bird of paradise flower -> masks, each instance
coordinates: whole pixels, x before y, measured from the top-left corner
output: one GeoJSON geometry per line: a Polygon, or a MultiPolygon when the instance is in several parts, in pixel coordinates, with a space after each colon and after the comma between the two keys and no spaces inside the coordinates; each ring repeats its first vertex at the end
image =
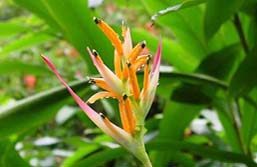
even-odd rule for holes
{"type": "Polygon", "coordinates": [[[74,92],[62,78],[53,64],[48,58],[42,55],[42,58],[55,74],[60,81],[67,89],[76,102],[89,118],[102,130],[114,140],[125,148],[141,161],[145,167],[152,167],[151,163],[145,149],[143,138],[146,131],[144,124],[147,113],[148,113],[154,98],[159,78],[159,72],[161,56],[161,49],[162,51],[161,43],[159,43],[152,65],[151,64],[151,55],[147,54],[141,54],[146,45],[145,41],[139,43],[132,49],[132,42],[130,33],[130,29],[124,26],[122,28],[122,35],[124,39],[122,43],[116,32],[107,24],[104,21],[94,17],[94,21],[107,37],[115,48],[114,57],[114,72],[111,71],[104,63],[97,51],[87,48],[89,54],[94,64],[101,76],[101,78],[90,78],[89,81],[102,89],[102,90],[89,98],[86,103],[74,92]],[[119,112],[122,125],[122,128],[112,123],[104,114],[95,112],[88,104],[94,103],[97,100],[104,98],[108,98],[111,97],[118,100],[119,112]],[[143,88],[140,90],[137,77],[137,71],[142,68],[144,72],[143,84],[143,88]]]}

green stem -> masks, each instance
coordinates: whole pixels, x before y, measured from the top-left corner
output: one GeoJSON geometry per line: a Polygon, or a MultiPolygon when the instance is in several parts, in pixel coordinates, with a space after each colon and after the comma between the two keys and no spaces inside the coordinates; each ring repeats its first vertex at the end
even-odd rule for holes
{"type": "Polygon", "coordinates": [[[228,98],[229,109],[230,111],[233,124],[237,137],[241,151],[243,154],[247,155],[246,152],[246,148],[244,144],[240,128],[236,120],[236,111],[234,110],[238,110],[239,106],[235,106],[238,108],[235,109],[234,105],[233,107],[233,103],[234,101],[232,99],[228,98]]]}
{"type": "Polygon", "coordinates": [[[152,167],[152,165],[148,155],[146,152],[145,146],[144,143],[143,138],[141,137],[138,142],[139,142],[138,144],[138,148],[135,154],[137,158],[141,161],[144,167],[152,167]]]}
{"type": "Polygon", "coordinates": [[[144,139],[144,135],[146,132],[146,130],[144,124],[144,116],[140,114],[138,115],[137,116],[137,122],[136,133],[134,137],[137,142],[136,146],[134,152],[133,150],[135,157],[136,155],[137,159],[141,161],[144,167],[152,167],[152,165],[148,155],[145,148],[144,139]]]}

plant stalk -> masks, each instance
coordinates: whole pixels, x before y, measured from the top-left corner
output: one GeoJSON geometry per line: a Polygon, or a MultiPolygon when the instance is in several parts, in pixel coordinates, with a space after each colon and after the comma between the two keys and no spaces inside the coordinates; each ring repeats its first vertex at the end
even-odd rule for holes
{"type": "Polygon", "coordinates": [[[237,13],[236,15],[235,13],[234,18],[234,24],[238,33],[241,43],[246,54],[247,55],[249,51],[249,48],[245,37],[244,34],[240,19],[237,13]]]}
{"type": "Polygon", "coordinates": [[[138,149],[135,155],[136,155],[136,156],[142,163],[144,167],[152,167],[152,165],[148,155],[146,152],[146,151],[145,147],[144,142],[142,137],[140,140],[139,138],[138,149]]]}

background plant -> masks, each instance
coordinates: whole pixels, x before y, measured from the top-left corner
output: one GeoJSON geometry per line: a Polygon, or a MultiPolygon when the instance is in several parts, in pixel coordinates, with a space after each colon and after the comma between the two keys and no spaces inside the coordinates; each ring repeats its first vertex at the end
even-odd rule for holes
{"type": "MultiPolygon", "coordinates": [[[[1,12],[0,35],[0,75],[1,84],[0,89],[0,160],[1,166],[52,166],[124,166],[137,166],[138,162],[124,150],[118,147],[89,121],[70,99],[68,94],[44,65],[39,55],[42,53],[51,56],[57,66],[62,67],[61,72],[79,94],[86,99],[95,92],[83,78],[96,72],[86,52],[85,47],[97,48],[108,65],[112,65],[112,59],[108,56],[113,55],[112,47],[92,22],[92,17],[96,15],[104,19],[114,27],[124,20],[129,27],[133,27],[132,35],[135,44],[143,39],[147,41],[149,52],[155,51],[160,34],[163,39],[163,45],[162,64],[168,65],[169,69],[162,73],[156,99],[147,121],[148,137],[147,149],[154,166],[231,166],[242,165],[255,166],[254,161],[256,150],[256,106],[256,85],[257,79],[255,73],[257,66],[256,43],[256,0],[232,0],[228,1],[216,0],[167,0],[157,1],[151,0],[111,2],[107,0],[93,9],[89,8],[86,0],[67,1],[59,0],[52,1],[48,0],[29,1],[15,0],[0,1],[1,12]]],[[[111,100],[104,100],[94,106],[97,111],[103,111],[114,121],[119,121],[115,102],[111,100]]]]}

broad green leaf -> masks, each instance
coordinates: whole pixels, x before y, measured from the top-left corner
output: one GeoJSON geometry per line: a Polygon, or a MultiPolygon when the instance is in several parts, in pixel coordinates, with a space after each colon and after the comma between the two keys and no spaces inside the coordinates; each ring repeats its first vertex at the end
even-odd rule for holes
{"type": "MultiPolygon", "coordinates": [[[[165,15],[159,18],[156,22],[156,23],[162,25],[160,26],[167,28],[167,27],[170,29],[171,33],[174,33],[176,42],[186,51],[190,54],[188,56],[195,58],[199,61],[206,56],[208,48],[207,43],[205,42],[203,30],[203,12],[201,8],[197,6],[193,6],[195,7],[188,8],[174,12],[171,13],[167,15],[165,15]]],[[[149,0],[141,0],[142,3],[145,7],[147,11],[150,15],[152,15],[160,10],[161,10],[168,7],[170,5],[161,1],[149,0]]]]}
{"type": "MultiPolygon", "coordinates": [[[[163,45],[162,58],[163,59],[172,64],[176,68],[180,70],[181,71],[188,72],[193,70],[198,64],[198,60],[195,58],[189,55],[190,54],[183,49],[182,49],[179,43],[173,41],[167,38],[163,37],[161,40],[163,45]]],[[[134,31],[132,28],[132,37],[134,37],[135,41],[140,41],[143,39],[147,41],[147,46],[151,51],[152,54],[156,53],[155,52],[159,41],[157,37],[155,37],[152,35],[143,30],[139,30],[135,29],[134,31]]]]}
{"type": "Polygon", "coordinates": [[[220,28],[208,42],[208,51],[209,51],[207,56],[210,54],[220,51],[224,48],[228,47],[231,45],[238,43],[240,43],[240,41],[237,30],[236,31],[235,26],[233,22],[225,22],[220,28]]]}
{"type": "Polygon", "coordinates": [[[246,94],[253,88],[257,85],[257,79],[256,74],[257,68],[256,64],[257,60],[257,45],[255,45],[255,48],[251,52],[244,60],[239,66],[239,67],[236,71],[230,83],[229,90],[230,95],[235,96],[245,95],[246,94]]]}
{"type": "Polygon", "coordinates": [[[12,61],[6,60],[2,62],[0,62],[0,74],[7,75],[14,73],[31,74],[37,75],[41,75],[52,72],[45,67],[46,66],[35,65],[16,60],[12,61]]]}
{"type": "Polygon", "coordinates": [[[206,75],[200,74],[189,74],[177,72],[173,72],[169,73],[160,73],[160,84],[163,85],[169,85],[172,81],[176,80],[179,81],[184,81],[190,83],[198,84],[201,83],[207,85],[208,85],[222,89],[226,90],[228,87],[227,83],[224,82],[212,77],[206,75]]]}
{"type": "Polygon", "coordinates": [[[23,36],[20,38],[5,45],[0,51],[1,58],[2,57],[7,57],[5,56],[12,52],[15,52],[32,47],[32,46],[40,44],[53,39],[53,37],[49,35],[42,33],[39,32],[39,33],[28,34],[23,36]]]}
{"type": "MultiPolygon", "coordinates": [[[[20,0],[15,0],[16,3],[32,12],[37,15],[59,32],[61,32],[66,40],[70,42],[83,56],[87,62],[91,62],[90,58],[87,53],[85,48],[88,46],[91,48],[95,48],[101,55],[106,64],[110,65],[113,59],[109,57],[113,55],[113,50],[111,45],[107,39],[103,34],[97,27],[92,19],[93,17],[91,14],[90,10],[87,6],[87,1],[81,0],[72,1],[54,0],[56,1],[48,0],[36,0],[38,1],[30,0],[26,1],[20,0]]],[[[92,65],[88,66],[90,71],[95,71],[95,69],[92,65]]]]}
{"type": "Polygon", "coordinates": [[[117,148],[113,149],[107,149],[96,153],[78,162],[73,165],[75,167],[84,167],[88,166],[92,167],[96,167],[105,163],[115,158],[118,158],[127,154],[127,152],[122,148],[117,148]]]}
{"type": "Polygon", "coordinates": [[[169,14],[171,12],[175,12],[182,9],[195,6],[198,5],[199,5],[206,2],[208,0],[185,0],[180,3],[172,6],[170,6],[165,9],[163,9],[159,11],[156,13],[151,17],[152,21],[156,21],[157,18],[163,15],[169,14]]]}
{"type": "MultiPolygon", "coordinates": [[[[257,17],[256,15],[253,15],[250,19],[251,19],[249,25],[250,23],[247,33],[245,33],[246,39],[248,42],[249,48],[253,48],[255,46],[256,48],[257,36],[257,17]]],[[[257,12],[256,6],[254,4],[254,14],[257,12]]]]}
{"type": "Polygon", "coordinates": [[[7,140],[0,140],[0,166],[3,167],[12,167],[16,166],[29,167],[29,164],[27,163],[23,160],[15,149],[15,143],[13,143],[10,141],[6,139],[7,140]]]}
{"type": "Polygon", "coordinates": [[[241,0],[225,0],[227,1],[221,0],[208,0],[206,9],[205,13],[204,24],[204,29],[206,38],[209,39],[217,32],[221,25],[229,19],[240,7],[243,1],[241,0]]]}
{"type": "Polygon", "coordinates": [[[223,162],[239,163],[243,163],[249,166],[256,166],[257,164],[249,157],[242,154],[220,150],[214,147],[201,145],[182,141],[165,139],[161,140],[157,140],[151,143],[149,143],[149,148],[152,150],[157,150],[165,152],[165,151],[170,150],[180,150],[187,151],[205,158],[209,158],[215,160],[217,160],[223,162]]]}
{"type": "Polygon", "coordinates": [[[229,110],[228,101],[223,97],[215,97],[213,101],[213,105],[219,117],[219,119],[224,129],[225,133],[225,142],[231,146],[231,150],[235,152],[241,152],[240,143],[239,139],[238,138],[237,133],[234,127],[233,119],[231,117],[231,113],[233,113],[229,110]]]}
{"type": "MultiPolygon", "coordinates": [[[[218,51],[213,53],[211,53],[203,60],[199,66],[196,71],[200,73],[206,74],[223,80],[227,80],[235,70],[240,58],[240,49],[241,49],[239,44],[233,44],[218,51]]],[[[205,84],[197,83],[199,84],[194,84],[186,82],[183,82],[175,88],[172,94],[171,99],[175,101],[180,102],[195,104],[210,104],[211,102],[212,97],[215,93],[217,89],[215,87],[211,87],[205,84]]]]}
{"type": "MultiPolygon", "coordinates": [[[[213,160],[217,160],[222,162],[243,163],[249,166],[256,166],[256,163],[250,158],[242,154],[235,153],[222,150],[220,150],[214,147],[201,145],[182,141],[172,140],[162,139],[164,140],[157,140],[153,142],[147,144],[146,146],[148,150],[164,152],[168,150],[173,151],[173,152],[181,150],[186,151],[205,158],[209,158],[213,160]]],[[[73,165],[77,167],[92,166],[92,167],[101,165],[113,159],[114,159],[118,158],[127,154],[127,153],[124,149],[120,148],[117,148],[113,149],[108,149],[95,153],[88,157],[73,165]]],[[[177,159],[181,159],[183,157],[181,157],[177,159]]]]}
{"type": "Polygon", "coordinates": [[[18,34],[19,33],[26,31],[27,29],[26,27],[20,24],[7,22],[0,22],[0,39],[2,39],[10,37],[18,34]]]}
{"type": "Polygon", "coordinates": [[[191,121],[199,112],[201,108],[201,106],[188,105],[186,104],[172,102],[168,102],[165,106],[164,113],[164,117],[160,124],[160,133],[158,138],[161,139],[175,139],[179,140],[183,138],[185,128],[188,126],[191,121]],[[175,120],[180,120],[179,122],[175,120]],[[183,116],[183,119],[179,119],[182,118],[183,116]]]}
{"type": "MultiPolygon", "coordinates": [[[[164,114],[163,119],[160,124],[160,130],[159,134],[158,139],[163,140],[161,139],[174,140],[182,140],[183,138],[186,127],[188,127],[193,118],[197,117],[196,116],[199,112],[202,106],[184,104],[180,103],[177,103],[170,101],[166,103],[164,110],[164,114]]],[[[168,150],[164,151],[156,152],[154,162],[156,166],[165,166],[169,161],[174,153],[175,152],[171,150],[168,150]]]]}
{"type": "Polygon", "coordinates": [[[244,1],[241,8],[242,11],[250,15],[255,15],[256,11],[257,0],[246,0],[248,1],[244,1]]]}
{"type": "Polygon", "coordinates": [[[240,44],[233,44],[223,48],[218,51],[211,53],[203,60],[197,69],[197,72],[206,74],[222,80],[226,80],[232,76],[230,75],[234,73],[233,72],[238,64],[240,59],[241,59],[240,53],[241,49],[240,44]]]}
{"type": "Polygon", "coordinates": [[[244,142],[247,146],[247,149],[250,149],[251,145],[251,142],[254,136],[256,135],[257,131],[257,102],[256,104],[257,96],[257,89],[253,89],[255,90],[251,91],[249,97],[247,97],[247,100],[242,100],[240,104],[242,112],[242,134],[244,142]]]}
{"type": "Polygon", "coordinates": [[[93,145],[87,145],[89,146],[81,147],[75,152],[74,153],[74,154],[64,160],[62,164],[62,167],[70,167],[72,166],[78,161],[89,154],[97,150],[98,148],[97,146],[93,145]]]}
{"type": "MultiPolygon", "coordinates": [[[[6,137],[15,134],[21,134],[30,129],[36,127],[53,118],[55,114],[61,106],[63,106],[67,100],[71,96],[64,87],[58,87],[47,91],[37,94],[21,100],[10,106],[5,107],[0,110],[0,138],[6,137]]],[[[83,90],[87,87],[87,81],[78,81],[71,84],[70,85],[73,89],[78,91],[83,90]]]]}
{"type": "Polygon", "coordinates": [[[211,103],[211,97],[209,96],[205,93],[205,89],[204,85],[200,84],[196,84],[182,83],[182,84],[177,86],[172,93],[171,100],[178,102],[194,104],[194,105],[205,104],[207,104],[206,105],[211,103]]]}

